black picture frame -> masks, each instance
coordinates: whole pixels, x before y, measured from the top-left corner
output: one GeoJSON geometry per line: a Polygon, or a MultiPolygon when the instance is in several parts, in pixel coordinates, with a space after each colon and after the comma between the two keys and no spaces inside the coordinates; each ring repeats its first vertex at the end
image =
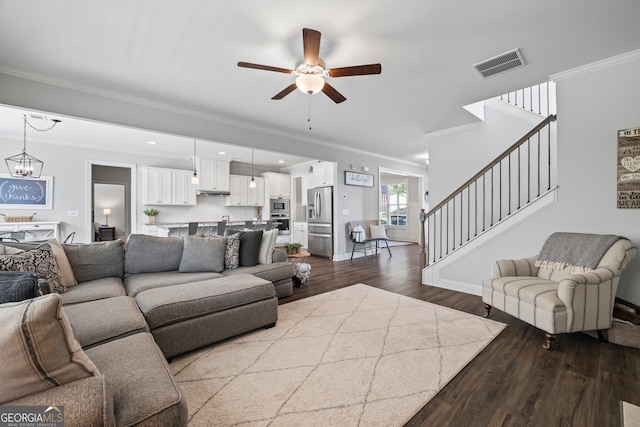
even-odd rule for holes
{"type": "Polygon", "coordinates": [[[374,175],[370,174],[363,173],[350,171],[345,171],[345,185],[349,185],[365,187],[374,187],[374,175]]]}

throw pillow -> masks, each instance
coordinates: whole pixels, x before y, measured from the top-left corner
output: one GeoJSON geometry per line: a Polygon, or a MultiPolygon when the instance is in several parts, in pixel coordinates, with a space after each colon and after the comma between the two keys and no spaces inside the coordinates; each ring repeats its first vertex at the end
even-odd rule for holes
{"type": "Polygon", "coordinates": [[[62,309],[62,297],[57,294],[50,294],[20,302],[7,303],[0,306],[0,344],[0,379],[0,395],[3,401],[9,401],[97,374],[99,370],[83,351],[75,338],[69,321],[62,309]]]}
{"type": "Polygon", "coordinates": [[[61,276],[57,263],[50,246],[49,243],[45,243],[36,248],[10,255],[0,255],[0,270],[5,271],[29,272],[42,274],[48,282],[50,287],[53,292],[62,293],[66,291],[66,287],[61,276]]]}
{"type": "Polygon", "coordinates": [[[271,264],[273,261],[273,253],[277,238],[279,230],[274,228],[273,230],[265,231],[263,233],[259,252],[258,263],[263,264],[271,264]]]}
{"type": "Polygon", "coordinates": [[[183,272],[222,272],[224,269],[227,239],[220,237],[204,237],[188,236],[184,238],[184,244],[181,262],[178,271],[183,272]]]}
{"type": "Polygon", "coordinates": [[[0,255],[9,254],[15,254],[23,252],[25,250],[14,247],[0,244],[0,255]]]}
{"type": "Polygon", "coordinates": [[[240,237],[240,233],[236,233],[227,237],[227,240],[225,252],[225,269],[234,269],[239,267],[239,259],[240,237]]]}
{"type": "Polygon", "coordinates": [[[43,241],[10,242],[5,245],[0,245],[0,254],[16,254],[27,250],[39,248],[44,243],[48,243],[50,246],[59,268],[63,283],[67,287],[76,285],[77,281],[75,277],[71,266],[64,250],[60,243],[54,239],[43,241]]]}
{"type": "Polygon", "coordinates": [[[16,302],[37,297],[50,293],[50,288],[43,276],[31,273],[17,272],[0,271],[0,304],[11,302],[16,302]]]}
{"type": "Polygon", "coordinates": [[[369,228],[371,239],[387,239],[386,230],[384,225],[370,225],[369,228]]]}
{"type": "Polygon", "coordinates": [[[61,245],[57,240],[51,240],[47,242],[50,244],[54,256],[58,265],[60,272],[62,278],[65,286],[69,287],[77,285],[77,281],[73,272],[73,270],[65,251],[61,245]]]}
{"type": "Polygon", "coordinates": [[[123,278],[124,274],[124,243],[120,240],[114,240],[114,241],[98,242],[82,244],[62,244],[74,273],[74,276],[78,283],[108,277],[116,277],[123,278]]]}
{"type": "Polygon", "coordinates": [[[258,261],[263,231],[259,230],[257,231],[244,231],[240,232],[239,265],[242,267],[258,265],[258,261]]]}
{"type": "Polygon", "coordinates": [[[126,274],[172,271],[178,270],[181,261],[183,249],[183,239],[176,237],[160,237],[137,234],[131,234],[127,240],[126,249],[124,257],[124,270],[126,274]]]}

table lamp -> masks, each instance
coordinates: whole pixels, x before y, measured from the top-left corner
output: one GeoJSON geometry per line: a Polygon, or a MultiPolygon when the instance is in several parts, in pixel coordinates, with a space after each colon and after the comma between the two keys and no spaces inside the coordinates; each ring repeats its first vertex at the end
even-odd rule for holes
{"type": "Polygon", "coordinates": [[[103,210],[103,214],[104,214],[106,219],[105,220],[105,225],[108,226],[108,217],[111,213],[110,208],[109,210],[108,208],[103,210]]]}

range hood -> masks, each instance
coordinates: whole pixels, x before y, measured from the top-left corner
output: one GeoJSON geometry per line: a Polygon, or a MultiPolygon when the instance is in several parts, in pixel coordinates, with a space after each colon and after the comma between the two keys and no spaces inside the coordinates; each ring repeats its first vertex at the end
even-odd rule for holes
{"type": "Polygon", "coordinates": [[[229,191],[207,190],[198,190],[196,195],[214,196],[212,195],[219,196],[229,196],[230,192],[229,191]]]}

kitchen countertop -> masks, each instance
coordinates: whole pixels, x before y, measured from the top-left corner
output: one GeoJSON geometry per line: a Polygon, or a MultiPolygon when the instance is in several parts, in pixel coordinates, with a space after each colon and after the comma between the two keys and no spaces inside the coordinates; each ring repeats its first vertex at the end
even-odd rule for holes
{"type": "MultiPolygon", "coordinates": [[[[188,227],[189,222],[196,222],[200,225],[211,226],[217,226],[218,221],[190,221],[186,222],[179,223],[173,222],[157,222],[154,224],[145,223],[144,225],[148,225],[155,226],[161,228],[175,228],[188,227]]],[[[227,222],[227,226],[244,226],[246,221],[231,221],[227,222]]],[[[268,222],[264,220],[257,221],[252,221],[260,225],[264,225],[268,222]]]]}

